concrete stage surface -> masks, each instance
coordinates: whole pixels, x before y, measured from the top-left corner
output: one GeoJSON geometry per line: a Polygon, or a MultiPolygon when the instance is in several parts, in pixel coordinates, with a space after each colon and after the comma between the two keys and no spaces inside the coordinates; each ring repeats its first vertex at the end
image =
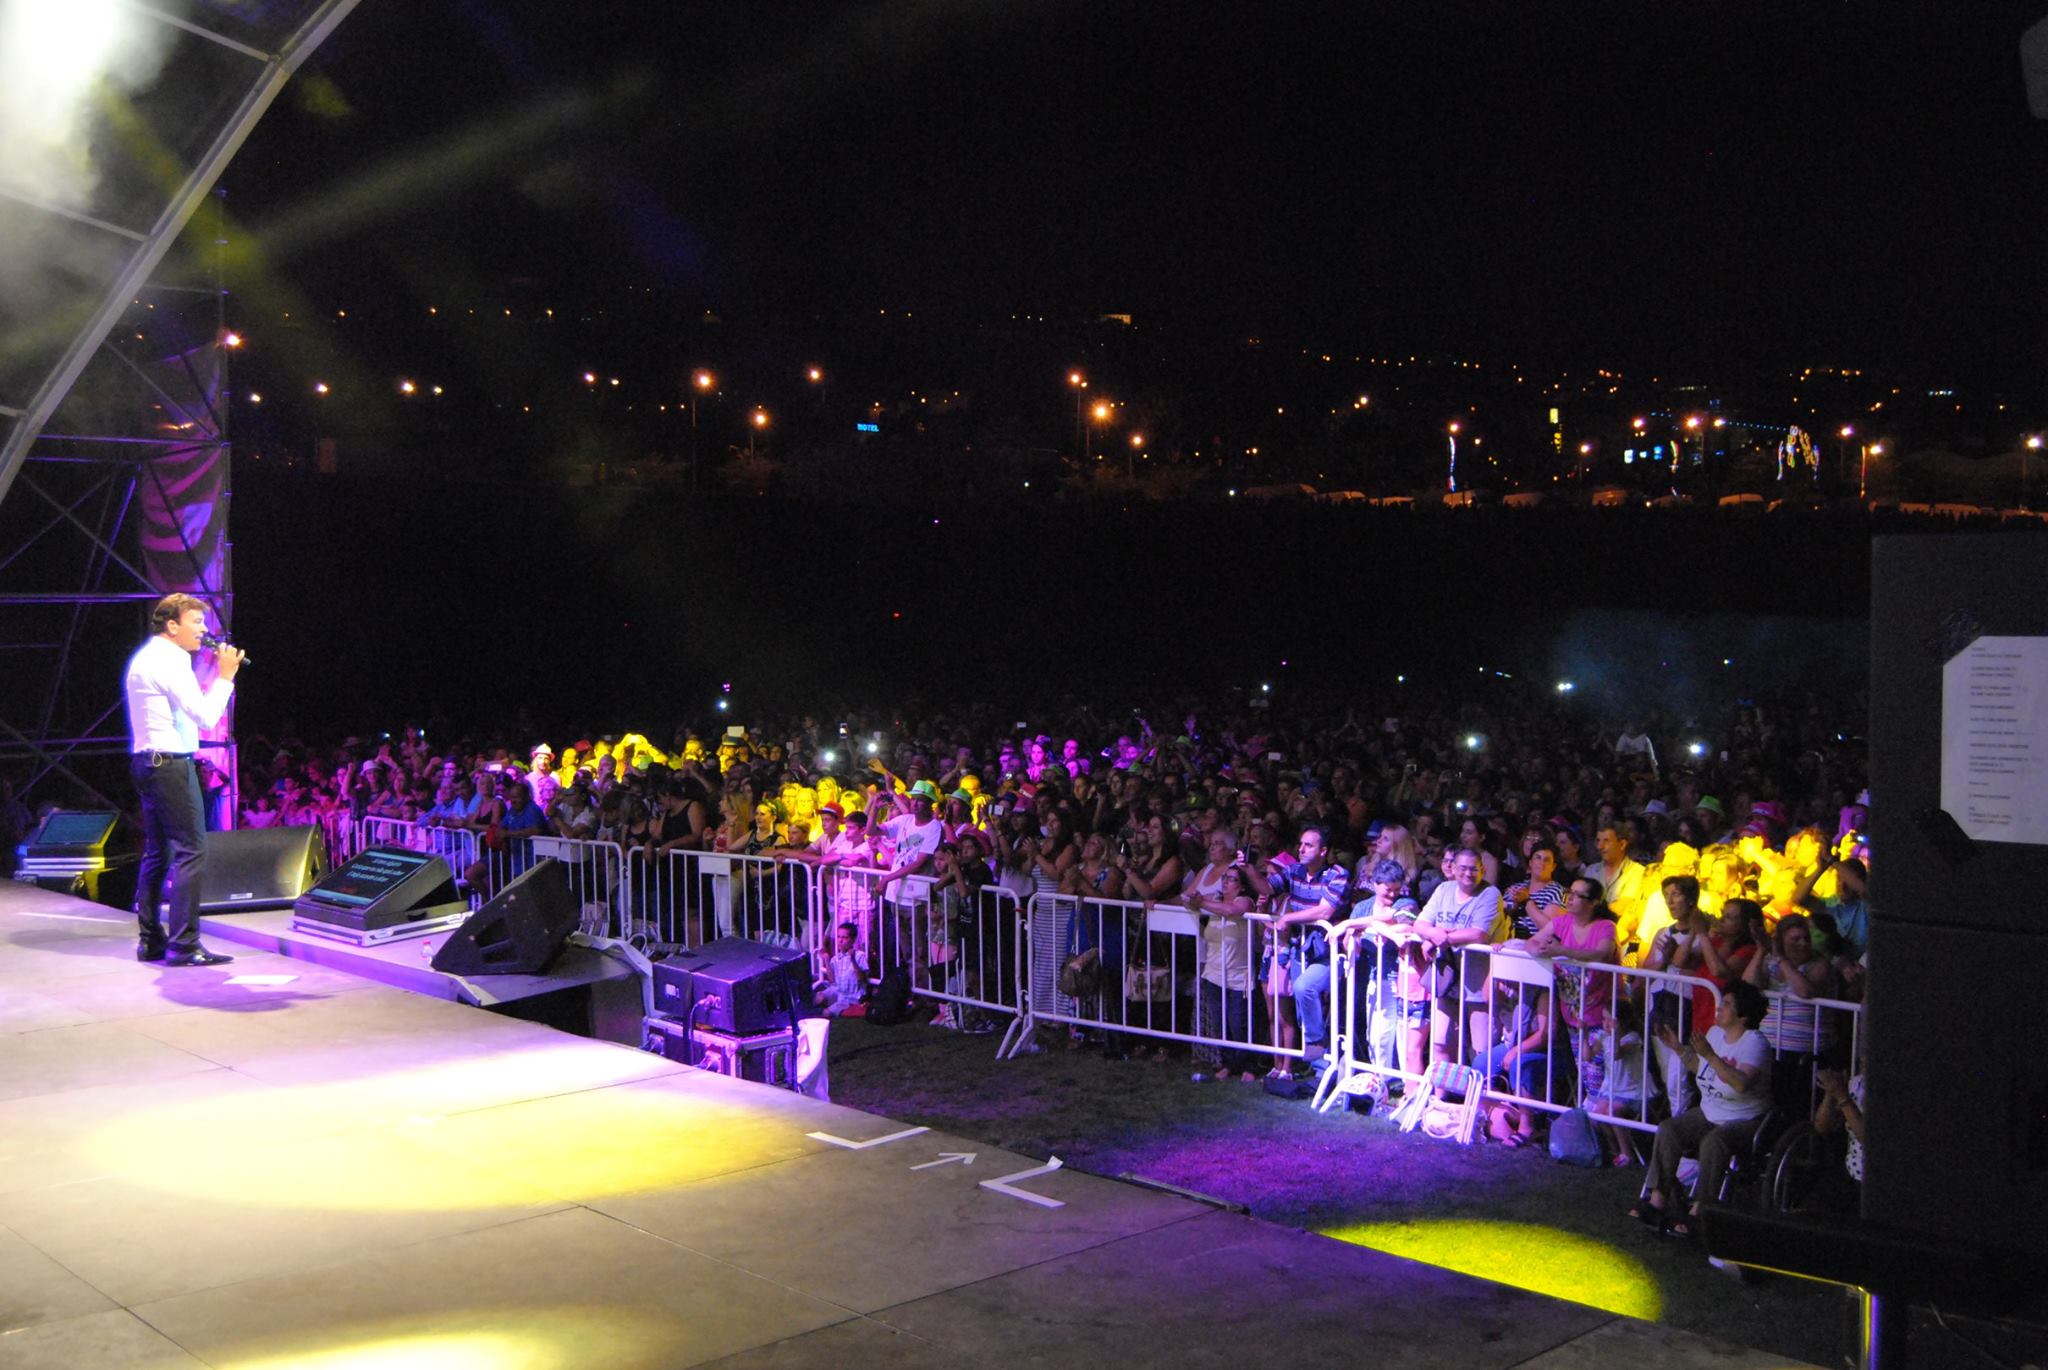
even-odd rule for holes
{"type": "Polygon", "coordinates": [[[1764,1367],[1785,1361],[1246,1218],[1177,1196],[1067,1170],[1016,1179],[1007,1192],[982,1185],[1047,1163],[931,1131],[898,1137],[902,1124],[270,953],[246,954],[218,969],[167,969],[135,962],[132,918],[15,882],[0,882],[0,1367],[429,1367],[989,1367],[1356,1365],[1490,1367],[1764,1367]]]}

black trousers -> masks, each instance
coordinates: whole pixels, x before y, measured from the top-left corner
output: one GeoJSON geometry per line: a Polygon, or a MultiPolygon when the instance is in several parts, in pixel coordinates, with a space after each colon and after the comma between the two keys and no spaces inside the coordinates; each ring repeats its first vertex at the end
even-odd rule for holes
{"type": "Polygon", "coordinates": [[[141,800],[145,845],[139,868],[136,911],[141,939],[146,943],[165,942],[172,955],[191,953],[199,948],[199,917],[205,850],[202,798],[195,763],[188,757],[163,757],[152,767],[150,753],[131,756],[131,775],[141,800]],[[168,930],[157,912],[168,897],[168,930]]]}

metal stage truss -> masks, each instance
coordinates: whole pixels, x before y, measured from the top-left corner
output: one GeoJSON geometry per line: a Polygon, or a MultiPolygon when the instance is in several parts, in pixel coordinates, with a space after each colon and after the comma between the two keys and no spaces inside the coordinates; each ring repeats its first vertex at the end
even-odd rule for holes
{"type": "MultiPolygon", "coordinates": [[[[46,782],[109,806],[106,758],[129,750],[117,674],[140,633],[144,605],[179,590],[207,600],[224,631],[232,622],[222,286],[217,273],[182,267],[168,280],[165,259],[273,99],[358,0],[0,0],[0,354],[0,763],[29,798],[46,782]]],[[[232,778],[231,750],[215,758],[232,778]]]]}

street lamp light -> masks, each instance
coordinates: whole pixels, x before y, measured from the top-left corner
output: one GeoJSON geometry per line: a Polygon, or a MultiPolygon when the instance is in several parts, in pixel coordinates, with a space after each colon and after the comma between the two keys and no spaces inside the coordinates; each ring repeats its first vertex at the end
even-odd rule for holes
{"type": "Polygon", "coordinates": [[[1859,478],[1859,499],[1867,498],[1867,479],[1869,460],[1872,456],[1882,456],[1884,447],[1878,442],[1871,442],[1862,447],[1859,478]]]}
{"type": "MultiPolygon", "coordinates": [[[[1095,422],[1105,422],[1110,418],[1113,411],[1112,406],[1106,401],[1098,400],[1089,412],[1095,422]]],[[[1092,426],[1084,428],[1084,463],[1092,454],[1092,426]]]]}
{"type": "Polygon", "coordinates": [[[1449,455],[1448,476],[1448,490],[1452,493],[1456,492],[1457,435],[1461,430],[1460,422],[1453,420],[1447,426],[1447,438],[1449,455]]]}
{"type": "Polygon", "coordinates": [[[1135,478],[1135,458],[1144,445],[1145,439],[1143,433],[1133,433],[1130,437],[1129,444],[1131,449],[1127,459],[1127,474],[1133,481],[1135,478]]]}
{"type": "Polygon", "coordinates": [[[2043,448],[2044,439],[2039,433],[2027,436],[2022,450],[2021,461],[2021,507],[2023,511],[2030,511],[2030,492],[2029,488],[2030,460],[2028,454],[2038,452],[2043,448]]]}
{"type": "Polygon", "coordinates": [[[755,454],[755,443],[756,435],[767,427],[770,421],[767,413],[764,409],[757,407],[750,416],[749,444],[749,455],[751,459],[755,454]]]}

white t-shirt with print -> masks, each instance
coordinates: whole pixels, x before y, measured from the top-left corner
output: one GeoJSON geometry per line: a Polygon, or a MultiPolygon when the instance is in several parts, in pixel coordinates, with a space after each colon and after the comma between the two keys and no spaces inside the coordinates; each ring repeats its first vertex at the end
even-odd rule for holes
{"type": "Polygon", "coordinates": [[[1718,1024],[1706,1031],[1707,1042],[1714,1054],[1725,1059],[1738,1070],[1755,1069],[1756,1073],[1747,1093],[1736,1093],[1703,1055],[1696,1071],[1696,1082],[1701,1092],[1701,1106],[1708,1120],[1716,1124],[1757,1118],[1767,1111],[1771,1104],[1770,1081],[1771,1051],[1769,1042],[1759,1030],[1749,1029],[1732,1046],[1727,1040],[1724,1030],[1718,1024]]]}

